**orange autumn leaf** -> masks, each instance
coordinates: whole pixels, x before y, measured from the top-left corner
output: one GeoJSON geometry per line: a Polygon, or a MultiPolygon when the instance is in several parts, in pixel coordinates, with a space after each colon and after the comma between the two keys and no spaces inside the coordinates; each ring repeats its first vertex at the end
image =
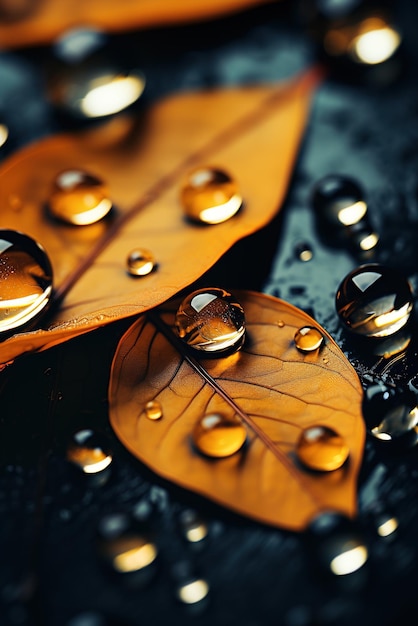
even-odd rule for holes
{"type": "Polygon", "coordinates": [[[126,118],[118,117],[110,125],[79,133],[53,136],[25,148],[4,162],[0,168],[1,228],[21,231],[43,245],[52,263],[54,278],[54,310],[35,331],[17,333],[0,344],[0,362],[4,363],[24,352],[41,349],[120,318],[139,313],[160,304],[200,277],[237,241],[266,225],[278,211],[284,198],[307,120],[312,93],[321,76],[315,69],[288,83],[275,86],[233,88],[175,95],[154,105],[132,126],[126,118]],[[227,222],[211,226],[196,225],[186,219],[179,198],[180,186],[190,168],[213,163],[229,172],[239,185],[245,203],[238,214],[227,222]],[[46,209],[53,181],[60,171],[81,168],[103,179],[108,186],[115,208],[113,217],[88,226],[78,227],[62,224],[50,218],[46,209]],[[150,250],[156,258],[157,270],[143,278],[134,278],[125,271],[128,252],[138,247],[150,250]]]}
{"type": "Polygon", "coordinates": [[[243,306],[246,320],[247,338],[242,349],[229,356],[196,360],[183,349],[173,327],[176,304],[161,307],[160,311],[139,317],[120,340],[112,365],[109,387],[110,422],[117,436],[131,453],[161,476],[250,518],[291,530],[303,530],[319,512],[334,510],[351,517],[356,515],[356,484],[363,451],[365,432],[361,411],[362,390],[357,374],[329,334],[304,312],[281,300],[254,292],[236,292],[235,296],[243,306]],[[208,414],[237,416],[247,427],[247,442],[243,449],[225,458],[209,459],[197,451],[191,436],[198,420],[208,414]],[[349,450],[349,458],[343,466],[333,471],[309,471],[297,460],[296,445],[303,429],[320,425],[333,429],[342,437],[349,450]],[[323,335],[326,343],[318,351],[304,353],[295,348],[294,336],[298,328],[313,324],[323,335]],[[158,402],[163,416],[159,419],[148,419],[145,406],[150,402],[158,402]]]}
{"type": "Polygon", "coordinates": [[[258,5],[274,1],[272,0],[120,0],[116,3],[112,0],[86,0],[76,3],[72,0],[44,0],[32,3],[26,12],[21,6],[13,6],[13,0],[8,2],[5,7],[0,6],[6,16],[10,16],[11,20],[3,20],[0,24],[0,40],[2,47],[13,48],[50,43],[68,30],[87,26],[101,29],[106,32],[116,33],[137,28],[146,28],[166,26],[214,18],[233,13],[258,5]]]}

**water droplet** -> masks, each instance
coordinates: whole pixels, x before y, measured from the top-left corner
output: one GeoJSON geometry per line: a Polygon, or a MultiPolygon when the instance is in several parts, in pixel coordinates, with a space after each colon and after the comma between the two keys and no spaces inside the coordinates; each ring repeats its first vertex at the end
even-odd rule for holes
{"type": "Polygon", "coordinates": [[[245,333],[245,320],[243,308],[230,293],[222,289],[216,288],[209,288],[195,291],[185,298],[177,310],[175,321],[179,336],[182,340],[195,349],[210,353],[238,350],[243,344],[245,333]]]}
{"type": "Polygon", "coordinates": [[[48,206],[52,216],[66,223],[79,226],[89,225],[97,222],[104,218],[110,211],[112,207],[112,202],[109,197],[108,189],[101,179],[85,171],[76,169],[71,169],[60,172],[56,177],[50,195],[48,206]]]}
{"type": "Polygon", "coordinates": [[[136,584],[148,582],[154,571],[153,566],[159,553],[157,547],[148,534],[144,526],[132,519],[129,515],[116,513],[104,517],[99,524],[98,531],[98,547],[99,555],[110,570],[114,573],[123,576],[127,583],[136,584]]]}
{"type": "Polygon", "coordinates": [[[193,509],[188,509],[181,512],[179,519],[181,530],[187,540],[191,543],[196,543],[200,542],[208,536],[208,528],[206,524],[193,509]]]}
{"type": "Polygon", "coordinates": [[[338,174],[330,174],[319,181],[315,186],[313,192],[313,206],[319,217],[330,225],[339,227],[354,225],[365,217],[367,210],[367,206],[361,186],[354,179],[338,174]]]}
{"type": "Polygon", "coordinates": [[[67,459],[85,474],[92,475],[102,473],[112,464],[112,456],[107,441],[104,436],[89,429],[83,429],[75,433],[70,444],[67,449],[67,459]]]}
{"type": "Polygon", "coordinates": [[[316,328],[311,326],[304,326],[299,329],[295,334],[294,338],[295,344],[298,349],[303,352],[310,352],[317,351],[322,345],[324,341],[324,337],[322,333],[316,328]]]}
{"type": "Polygon", "coordinates": [[[9,132],[8,128],[4,123],[0,123],[0,148],[2,148],[6,143],[9,136],[9,132]]]}
{"type": "Polygon", "coordinates": [[[216,413],[208,414],[203,416],[197,423],[193,431],[192,436],[193,441],[197,449],[204,455],[214,458],[224,458],[232,455],[239,451],[243,446],[246,440],[247,433],[245,428],[241,421],[236,417],[228,417],[224,415],[216,413]]]}
{"type": "Polygon", "coordinates": [[[181,201],[187,216],[194,221],[210,224],[217,224],[226,221],[236,214],[242,205],[242,198],[239,192],[237,184],[227,173],[222,170],[210,167],[200,167],[191,172],[181,190],[181,201]]]}
{"type": "Polygon", "coordinates": [[[418,436],[416,428],[418,424],[418,415],[417,398],[413,390],[390,387],[381,383],[371,384],[365,391],[362,408],[369,434],[377,440],[395,445],[408,446],[416,444],[418,436]]]}
{"type": "Polygon", "coordinates": [[[147,402],[145,406],[145,413],[148,419],[153,420],[158,420],[162,418],[163,414],[162,406],[161,405],[158,401],[154,400],[147,402]]]}
{"type": "Polygon", "coordinates": [[[20,327],[35,319],[40,313],[45,311],[52,294],[52,268],[46,252],[40,244],[24,234],[10,230],[0,230],[0,332],[9,331],[15,328],[20,327]]]}
{"type": "Polygon", "coordinates": [[[279,320],[277,323],[277,324],[279,328],[283,328],[285,326],[285,322],[283,320],[279,320]]]}
{"type": "Polygon", "coordinates": [[[193,604],[200,602],[207,597],[209,591],[209,587],[208,582],[201,578],[196,578],[187,581],[179,585],[177,591],[177,596],[179,600],[183,603],[188,605],[193,604]]]}
{"type": "Polygon", "coordinates": [[[313,257],[313,251],[311,247],[308,243],[304,242],[301,242],[295,245],[294,252],[296,258],[303,262],[307,262],[311,260],[313,257]]]}
{"type": "Polygon", "coordinates": [[[147,275],[151,273],[155,267],[155,259],[153,255],[149,250],[138,248],[131,251],[128,256],[127,260],[127,264],[128,272],[133,276],[143,276],[147,275]]]}
{"type": "Polygon", "coordinates": [[[301,434],[297,443],[296,451],[298,459],[308,468],[319,471],[333,471],[339,469],[346,461],[349,455],[349,449],[343,438],[331,428],[324,426],[312,426],[304,430],[301,434]]]}
{"type": "Polygon", "coordinates": [[[413,297],[409,283],[403,275],[394,269],[377,264],[368,264],[359,267],[348,274],[341,283],[336,293],[336,308],[340,319],[347,328],[357,334],[369,337],[386,337],[396,332],[406,324],[410,316],[413,306],[413,297]]]}

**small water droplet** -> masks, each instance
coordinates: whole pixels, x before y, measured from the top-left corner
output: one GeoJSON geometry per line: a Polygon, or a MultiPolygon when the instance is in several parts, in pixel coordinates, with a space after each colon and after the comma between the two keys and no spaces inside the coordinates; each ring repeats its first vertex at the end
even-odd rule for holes
{"type": "Polygon", "coordinates": [[[313,251],[311,247],[308,243],[304,242],[300,242],[295,245],[294,252],[296,258],[303,262],[307,262],[313,259],[313,251]]]}
{"type": "Polygon", "coordinates": [[[336,296],[336,309],[340,319],[347,329],[355,333],[369,337],[386,337],[396,332],[406,324],[410,316],[413,306],[413,297],[409,283],[403,275],[394,269],[377,264],[367,264],[356,268],[345,277],[338,288],[336,296]]]}
{"type": "Polygon", "coordinates": [[[72,440],[67,449],[67,459],[85,474],[92,475],[104,472],[112,464],[112,455],[109,448],[108,443],[104,436],[90,429],[84,429],[77,432],[73,435],[72,440]]]}
{"type": "Polygon", "coordinates": [[[283,328],[285,326],[285,322],[283,320],[279,320],[277,323],[277,324],[279,328],[283,328]]]}
{"type": "Polygon", "coordinates": [[[195,578],[186,581],[180,584],[177,589],[177,596],[179,600],[183,603],[188,605],[195,604],[200,602],[206,598],[209,592],[209,585],[206,580],[199,578],[195,578]]]}
{"type": "Polygon", "coordinates": [[[232,455],[239,451],[243,446],[246,440],[247,435],[245,427],[242,423],[236,416],[230,417],[216,413],[210,413],[203,416],[197,423],[193,431],[192,436],[193,441],[198,451],[207,456],[214,458],[224,458],[232,455]]]}
{"type": "Polygon", "coordinates": [[[222,289],[216,288],[196,290],[183,300],[177,311],[175,321],[179,336],[182,340],[195,349],[210,353],[221,352],[228,352],[240,349],[243,343],[245,334],[245,320],[243,308],[230,293],[222,289]]]}
{"type": "Polygon", "coordinates": [[[127,258],[127,268],[129,273],[133,276],[143,276],[147,275],[151,273],[155,267],[155,259],[152,253],[148,250],[141,248],[137,248],[130,252],[127,258]]]}
{"type": "Polygon", "coordinates": [[[364,199],[364,194],[360,185],[353,179],[349,177],[337,174],[330,174],[318,181],[313,190],[313,206],[319,217],[333,227],[349,226],[357,223],[365,217],[367,210],[367,205],[364,199]]]}
{"type": "Polygon", "coordinates": [[[7,126],[3,123],[0,123],[0,148],[2,148],[6,143],[9,135],[9,131],[7,126]]]}
{"type": "Polygon", "coordinates": [[[209,224],[217,224],[226,221],[236,214],[242,205],[242,199],[236,183],[229,174],[220,169],[209,167],[201,167],[192,171],[189,175],[181,190],[181,201],[187,216],[194,221],[209,224]]]}
{"type": "Polygon", "coordinates": [[[322,345],[324,341],[324,337],[322,333],[316,328],[311,326],[304,326],[299,329],[295,334],[294,338],[295,344],[298,349],[303,352],[313,352],[318,350],[322,345]]]}
{"type": "Polygon", "coordinates": [[[35,319],[40,313],[45,311],[52,294],[52,268],[44,248],[34,240],[24,234],[10,230],[0,230],[0,332],[8,331],[22,326],[35,319]]]}
{"type": "Polygon", "coordinates": [[[154,400],[147,402],[145,406],[145,413],[148,419],[153,420],[153,421],[161,419],[163,416],[163,410],[161,405],[158,401],[154,400]]]}
{"type": "Polygon", "coordinates": [[[395,445],[408,446],[416,444],[418,436],[417,430],[418,422],[418,415],[417,398],[413,390],[390,387],[381,383],[371,384],[365,391],[362,408],[369,434],[377,440],[395,445]]]}
{"type": "Polygon", "coordinates": [[[89,225],[97,222],[104,218],[110,211],[112,207],[112,202],[109,196],[108,188],[100,178],[85,171],[76,169],[69,169],[58,174],[55,179],[48,202],[49,210],[52,216],[59,220],[69,224],[80,226],[89,225]]]}
{"type": "Polygon", "coordinates": [[[349,455],[349,449],[345,441],[337,432],[330,428],[325,426],[312,426],[302,431],[297,443],[296,450],[298,459],[308,468],[319,471],[333,471],[339,469],[346,461],[349,455]]]}
{"type": "Polygon", "coordinates": [[[187,540],[191,543],[196,543],[200,542],[208,536],[208,529],[207,525],[194,510],[188,509],[181,512],[179,519],[181,530],[187,540]]]}

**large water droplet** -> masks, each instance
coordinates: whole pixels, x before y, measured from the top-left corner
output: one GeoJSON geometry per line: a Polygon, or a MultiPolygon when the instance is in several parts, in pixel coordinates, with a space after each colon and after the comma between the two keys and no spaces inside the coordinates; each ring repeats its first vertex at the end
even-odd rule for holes
{"type": "Polygon", "coordinates": [[[200,167],[191,172],[181,190],[181,201],[188,217],[195,221],[210,224],[217,224],[226,221],[236,214],[242,204],[242,198],[239,192],[237,184],[227,173],[222,170],[210,167],[200,167]]]}
{"type": "Polygon", "coordinates": [[[76,466],[85,474],[98,474],[104,472],[112,464],[112,455],[106,438],[102,435],[90,429],[83,429],[74,434],[72,440],[67,449],[67,458],[72,464],[76,466]]]}
{"type": "Polygon", "coordinates": [[[107,187],[101,179],[83,170],[72,169],[63,171],[56,176],[49,200],[49,209],[52,216],[66,223],[79,226],[89,225],[97,222],[102,219],[110,212],[112,205],[107,187]]]}
{"type": "Polygon", "coordinates": [[[386,337],[396,332],[406,324],[410,316],[413,306],[413,297],[409,283],[405,277],[394,269],[377,264],[363,265],[349,273],[342,281],[337,291],[336,298],[336,309],[341,320],[348,329],[360,335],[371,337],[386,337]]]}
{"type": "Polygon", "coordinates": [[[329,427],[318,425],[304,429],[297,443],[296,451],[298,459],[308,468],[319,471],[333,471],[339,469],[346,461],[349,455],[349,449],[344,439],[335,431],[329,427]]]}
{"type": "Polygon", "coordinates": [[[34,320],[49,304],[52,293],[52,268],[47,255],[43,247],[31,238],[21,233],[10,230],[0,230],[0,332],[6,332],[22,326],[34,320]]]}
{"type": "Polygon", "coordinates": [[[313,352],[318,350],[322,345],[324,341],[324,337],[322,333],[316,328],[311,326],[303,326],[296,332],[294,337],[295,345],[300,351],[305,352],[313,352]]]}
{"type": "Polygon", "coordinates": [[[177,310],[175,322],[180,338],[195,349],[210,353],[222,352],[239,349],[242,345],[245,333],[245,318],[243,308],[228,291],[217,288],[209,288],[196,291],[185,298],[177,310]]]}
{"type": "Polygon", "coordinates": [[[365,390],[363,404],[363,414],[369,434],[377,440],[395,445],[407,446],[416,444],[418,438],[417,434],[418,416],[417,397],[413,391],[408,389],[395,388],[379,383],[371,385],[365,390]]]}
{"type": "Polygon", "coordinates": [[[128,256],[127,261],[127,268],[129,273],[133,276],[144,276],[150,274],[153,270],[155,266],[155,259],[152,253],[148,250],[142,248],[138,248],[131,251],[128,256]]]}
{"type": "Polygon", "coordinates": [[[216,413],[204,415],[197,423],[192,434],[193,441],[198,451],[207,456],[214,458],[224,458],[232,455],[239,451],[243,446],[246,440],[247,435],[245,427],[237,417],[229,417],[216,413]]]}

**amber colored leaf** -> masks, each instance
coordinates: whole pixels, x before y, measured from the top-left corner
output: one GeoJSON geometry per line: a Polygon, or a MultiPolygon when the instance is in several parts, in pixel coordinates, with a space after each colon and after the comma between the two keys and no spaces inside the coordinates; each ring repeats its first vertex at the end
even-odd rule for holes
{"type": "Polygon", "coordinates": [[[317,352],[308,354],[299,352],[294,345],[294,332],[303,325],[319,325],[304,312],[281,300],[254,292],[237,292],[236,296],[244,307],[248,338],[242,350],[224,358],[194,361],[180,346],[173,327],[175,306],[155,314],[141,316],[128,330],[120,341],[113,360],[109,388],[110,422],[117,436],[130,451],[159,475],[251,518],[291,530],[302,530],[320,511],[333,510],[352,517],[356,514],[356,483],[363,450],[365,431],[360,409],[362,390],[357,374],[329,334],[324,329],[325,345],[317,352]],[[191,442],[191,433],[197,421],[210,411],[239,416],[248,425],[249,445],[244,449],[225,459],[208,460],[197,452],[191,442]],[[295,445],[303,428],[321,424],[338,432],[349,446],[350,454],[347,463],[333,472],[316,472],[303,469],[295,458],[295,445]],[[161,404],[163,417],[154,421],[147,418],[144,409],[146,403],[155,400],[161,404]],[[162,332],[157,319],[162,319],[169,333],[162,332]]]}
{"type": "Polygon", "coordinates": [[[274,0],[121,0],[85,0],[79,3],[72,0],[32,0],[26,13],[21,9],[20,20],[17,8],[10,3],[9,14],[16,19],[0,22],[0,40],[3,47],[12,48],[49,43],[68,30],[86,25],[115,33],[136,28],[150,28],[184,23],[212,18],[232,13],[254,6],[268,3],[274,0]]]}
{"type": "Polygon", "coordinates": [[[36,331],[17,334],[0,344],[0,362],[10,361],[24,351],[41,349],[114,320],[141,312],[160,304],[200,277],[238,240],[254,232],[268,223],[279,209],[285,194],[309,111],[311,94],[320,77],[319,72],[314,69],[286,85],[238,88],[174,95],[150,108],[138,128],[132,128],[125,118],[117,118],[112,125],[74,135],[66,134],[51,137],[27,147],[4,162],[0,168],[0,227],[18,230],[34,238],[46,248],[54,270],[55,300],[54,314],[36,331]],[[50,219],[45,208],[52,182],[59,171],[81,167],[107,181],[116,210],[114,219],[83,227],[62,225],[50,219]],[[193,225],[185,219],[179,199],[180,183],[193,166],[212,163],[228,171],[238,181],[245,204],[234,218],[224,223],[212,226],[193,225]],[[126,256],[135,247],[148,248],[155,256],[159,269],[146,277],[133,279],[126,271],[126,256]]]}

